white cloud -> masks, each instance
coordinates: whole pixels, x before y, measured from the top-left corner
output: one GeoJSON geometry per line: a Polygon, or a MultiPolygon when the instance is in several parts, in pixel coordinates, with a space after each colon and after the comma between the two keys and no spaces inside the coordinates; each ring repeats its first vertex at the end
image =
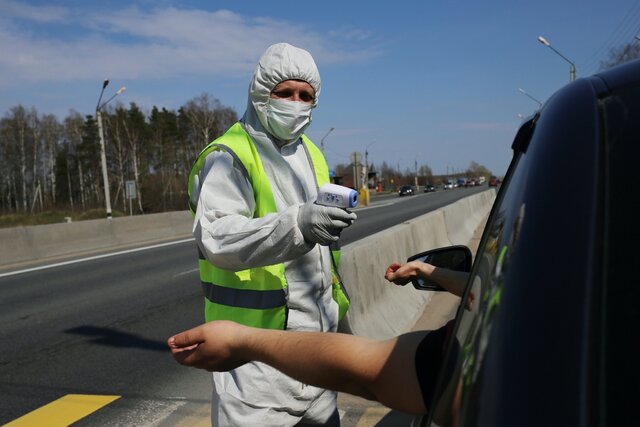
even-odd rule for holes
{"type": "MultiPolygon", "coordinates": [[[[76,80],[93,80],[107,76],[123,79],[158,79],[189,75],[230,76],[250,72],[259,56],[267,46],[275,42],[286,41],[309,50],[319,64],[354,62],[363,61],[381,54],[376,46],[349,49],[332,44],[320,34],[307,29],[301,25],[269,18],[249,18],[228,10],[211,11],[170,7],[147,10],[132,7],[109,14],[87,11],[76,13],[62,7],[34,6],[0,0],[3,16],[0,20],[0,44],[2,51],[0,58],[0,88],[46,82],[68,82],[76,80]]],[[[342,38],[345,43],[352,43],[353,33],[342,38]]],[[[356,38],[364,39],[363,34],[356,38]]]]}
{"type": "Polygon", "coordinates": [[[44,23],[57,22],[67,22],[71,15],[70,10],[62,7],[54,6],[33,6],[19,2],[0,0],[0,8],[5,18],[23,19],[29,21],[44,23]]]}

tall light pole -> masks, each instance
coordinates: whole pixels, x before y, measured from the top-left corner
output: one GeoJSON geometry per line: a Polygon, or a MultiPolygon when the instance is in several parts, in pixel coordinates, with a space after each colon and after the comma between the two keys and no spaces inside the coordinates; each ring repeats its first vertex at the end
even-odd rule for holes
{"type": "Polygon", "coordinates": [[[539,36],[538,39],[539,42],[548,47],[570,64],[570,81],[574,81],[575,79],[575,66],[573,62],[568,59],[554,48],[543,36],[539,36]]]}
{"type": "Polygon", "coordinates": [[[375,141],[367,145],[365,149],[365,183],[364,187],[367,189],[369,188],[368,183],[369,185],[368,178],[368,149],[371,145],[375,144],[375,141]]]}
{"type": "Polygon", "coordinates": [[[539,104],[539,107],[542,107],[542,102],[532,96],[522,89],[520,88],[517,89],[520,91],[520,92],[534,101],[539,104]]]}
{"type": "Polygon", "coordinates": [[[96,107],[96,116],[98,124],[100,143],[100,150],[102,171],[104,186],[104,191],[107,219],[112,219],[112,212],[110,198],[110,192],[107,170],[105,144],[102,121],[101,109],[109,103],[113,99],[126,90],[125,86],[122,86],[113,96],[103,103],[100,103],[105,89],[109,83],[109,79],[104,79],[102,89],[96,107]]]}
{"type": "Polygon", "coordinates": [[[331,127],[327,133],[322,137],[321,142],[321,150],[324,156],[324,140],[329,134],[330,133],[336,128],[332,127],[331,127]]]}

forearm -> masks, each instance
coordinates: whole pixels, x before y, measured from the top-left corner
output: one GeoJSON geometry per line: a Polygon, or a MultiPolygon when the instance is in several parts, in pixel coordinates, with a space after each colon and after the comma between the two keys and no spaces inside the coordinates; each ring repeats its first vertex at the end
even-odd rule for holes
{"type": "Polygon", "coordinates": [[[425,411],[415,369],[415,349],[425,333],[408,334],[395,339],[382,341],[361,337],[336,333],[327,333],[262,330],[249,329],[243,344],[239,348],[240,359],[261,361],[302,382],[320,387],[349,393],[380,402],[390,407],[407,412],[421,413],[425,411]]]}
{"type": "Polygon", "coordinates": [[[385,273],[385,278],[395,284],[403,286],[415,279],[419,277],[433,281],[446,290],[458,296],[462,296],[465,290],[468,273],[441,268],[436,267],[431,264],[419,261],[412,261],[402,265],[395,263],[391,264],[387,269],[385,273]]]}
{"type": "Polygon", "coordinates": [[[288,261],[303,255],[315,246],[306,242],[297,225],[297,207],[293,206],[285,211],[260,218],[247,218],[238,214],[230,214],[211,220],[201,219],[194,228],[194,235],[202,252],[211,263],[219,267],[233,271],[288,261]]]}
{"type": "Polygon", "coordinates": [[[321,387],[345,392],[376,400],[394,409],[414,413],[422,413],[426,411],[416,373],[415,357],[417,347],[428,332],[424,331],[406,334],[390,340],[376,340],[350,335],[334,333],[283,331],[252,328],[228,321],[213,321],[183,332],[168,339],[168,344],[174,358],[181,364],[211,371],[228,371],[251,361],[263,362],[304,383],[321,387]]]}
{"type": "Polygon", "coordinates": [[[432,268],[432,271],[429,277],[448,291],[457,296],[461,297],[465,290],[466,282],[469,276],[469,273],[445,269],[435,267],[437,268],[432,268]]]}

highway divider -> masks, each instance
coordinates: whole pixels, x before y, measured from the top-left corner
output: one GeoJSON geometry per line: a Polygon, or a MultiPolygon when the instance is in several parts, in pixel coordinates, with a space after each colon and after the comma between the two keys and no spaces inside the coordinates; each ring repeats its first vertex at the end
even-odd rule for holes
{"type": "Polygon", "coordinates": [[[141,215],[108,219],[101,219],[64,223],[0,229],[0,267],[8,265],[42,261],[91,253],[98,251],[182,238],[191,237],[193,221],[190,211],[176,211],[165,213],[141,215]]]}
{"type": "Polygon", "coordinates": [[[405,222],[342,247],[341,268],[341,276],[351,298],[351,307],[340,325],[341,331],[374,338],[385,339],[409,331],[428,304],[434,292],[428,291],[418,291],[410,284],[403,287],[391,284],[384,279],[385,268],[394,262],[404,263],[409,256],[435,248],[462,244],[467,245],[473,236],[476,229],[486,217],[492,207],[496,194],[495,190],[491,189],[460,200],[443,208],[405,222]]]}
{"type": "MultiPolygon", "coordinates": [[[[392,285],[384,279],[384,269],[393,262],[405,262],[408,256],[434,248],[458,244],[468,244],[476,228],[488,213],[495,199],[495,190],[491,189],[460,200],[452,204],[342,247],[341,275],[351,299],[351,307],[347,315],[340,325],[340,330],[374,338],[388,338],[410,330],[430,299],[433,293],[428,291],[417,291],[410,285],[403,287],[392,285]]],[[[0,268],[87,254],[110,250],[191,237],[193,220],[188,210],[165,213],[82,221],[78,222],[0,229],[0,268]]]]}

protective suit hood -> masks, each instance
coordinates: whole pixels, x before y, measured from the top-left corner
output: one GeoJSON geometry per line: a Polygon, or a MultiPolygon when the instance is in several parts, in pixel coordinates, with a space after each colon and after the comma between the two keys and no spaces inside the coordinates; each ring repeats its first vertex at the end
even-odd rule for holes
{"type": "MultiPolygon", "coordinates": [[[[311,54],[305,50],[298,48],[286,43],[279,43],[271,46],[267,49],[258,62],[249,86],[249,99],[243,122],[251,127],[254,132],[266,131],[269,137],[273,138],[276,134],[269,124],[268,117],[268,103],[271,91],[281,82],[287,80],[301,80],[310,84],[315,89],[315,100],[311,106],[315,107],[320,93],[321,85],[320,75],[311,54]]],[[[284,145],[282,141],[275,139],[278,146],[284,145]]]]}

